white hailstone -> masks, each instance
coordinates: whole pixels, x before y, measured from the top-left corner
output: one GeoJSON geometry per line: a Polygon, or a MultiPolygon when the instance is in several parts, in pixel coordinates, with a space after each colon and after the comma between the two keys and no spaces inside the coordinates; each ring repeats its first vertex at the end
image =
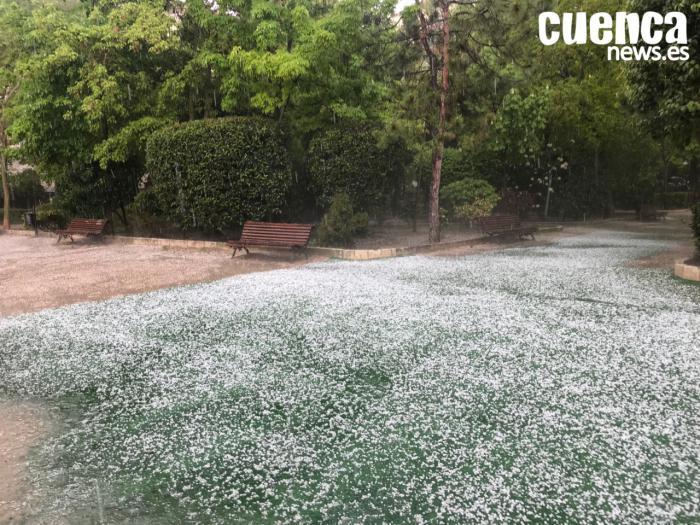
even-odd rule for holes
{"type": "Polygon", "coordinates": [[[700,297],[696,289],[675,281],[666,271],[628,268],[625,262],[668,247],[669,243],[635,234],[600,233],[564,239],[550,246],[519,248],[461,258],[410,257],[368,262],[329,262],[0,319],[0,393],[54,399],[72,421],[60,426],[38,454],[46,513],[93,506],[95,478],[106,496],[120,498],[119,506],[159,515],[144,502],[141,493],[172,495],[189,522],[223,523],[260,516],[274,522],[355,521],[475,522],[556,521],[651,523],[700,519],[700,497],[693,487],[700,473],[696,452],[700,446],[700,401],[695,388],[700,378],[700,297]]]}

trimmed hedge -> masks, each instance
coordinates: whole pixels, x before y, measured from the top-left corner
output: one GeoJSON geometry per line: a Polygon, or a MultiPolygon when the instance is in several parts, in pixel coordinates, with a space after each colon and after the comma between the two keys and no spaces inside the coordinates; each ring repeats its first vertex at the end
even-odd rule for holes
{"type": "Polygon", "coordinates": [[[371,127],[361,126],[348,126],[323,132],[313,138],[309,145],[308,158],[311,187],[317,202],[324,210],[329,207],[335,195],[339,193],[347,193],[353,210],[365,211],[377,206],[384,200],[389,181],[390,165],[389,156],[378,146],[371,127]]]}
{"type": "Polygon", "coordinates": [[[156,199],[160,213],[183,229],[200,229],[206,231],[223,231],[240,225],[247,219],[270,219],[273,215],[281,213],[287,191],[292,181],[292,175],[282,135],[275,123],[267,119],[246,117],[236,117],[187,122],[156,131],[147,143],[147,170],[150,188],[156,199]]]}
{"type": "Polygon", "coordinates": [[[321,246],[352,246],[354,235],[360,235],[366,233],[368,225],[368,216],[366,212],[354,213],[348,194],[340,193],[334,196],[329,210],[324,217],[316,233],[317,240],[321,246]]]}
{"type": "MultiPolygon", "coordinates": [[[[474,163],[468,157],[466,153],[461,150],[454,148],[446,147],[443,153],[443,157],[441,173],[441,187],[465,179],[478,179],[483,178],[483,175],[479,175],[474,163]]],[[[422,178],[427,181],[431,179],[432,175],[432,147],[423,150],[414,159],[413,169],[418,173],[422,174],[422,178]]]]}
{"type": "Polygon", "coordinates": [[[70,217],[64,208],[58,205],[57,205],[55,201],[42,204],[37,207],[37,221],[40,227],[51,230],[59,228],[63,228],[68,224],[70,217]]]}
{"type": "Polygon", "coordinates": [[[494,187],[486,181],[479,179],[465,178],[465,179],[450,183],[442,187],[441,192],[441,199],[451,216],[458,219],[469,220],[476,218],[490,215],[500,198],[494,187]]]}

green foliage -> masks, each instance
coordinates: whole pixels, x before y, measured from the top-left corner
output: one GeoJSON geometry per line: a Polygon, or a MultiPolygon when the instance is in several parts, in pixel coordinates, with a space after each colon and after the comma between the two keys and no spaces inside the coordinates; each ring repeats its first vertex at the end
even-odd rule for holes
{"type": "Polygon", "coordinates": [[[470,220],[475,218],[489,215],[500,199],[495,189],[487,182],[483,180],[467,178],[448,184],[441,189],[441,198],[446,207],[448,214],[455,218],[465,220],[470,220]]]}
{"type": "Polygon", "coordinates": [[[467,159],[465,154],[461,150],[454,148],[445,148],[443,155],[443,159],[441,177],[441,183],[446,185],[458,181],[475,176],[472,163],[467,159]]]}
{"type": "Polygon", "coordinates": [[[691,201],[691,192],[667,192],[665,193],[658,193],[654,195],[654,204],[661,209],[681,209],[688,208],[691,201]]]}
{"type": "Polygon", "coordinates": [[[70,215],[61,207],[52,202],[48,202],[37,207],[37,222],[42,229],[54,229],[66,227],[70,219],[70,215]]]}
{"type": "Polygon", "coordinates": [[[609,190],[602,183],[597,183],[589,177],[581,177],[573,175],[566,178],[562,184],[557,184],[556,190],[551,194],[550,209],[550,216],[562,219],[579,220],[586,218],[605,216],[610,212],[610,202],[611,198],[609,190]]]}
{"type": "Polygon", "coordinates": [[[364,126],[347,126],[328,130],[316,136],[310,143],[308,155],[309,170],[311,179],[311,188],[321,208],[327,208],[338,192],[347,193],[354,209],[368,211],[381,203],[387,188],[389,179],[388,174],[391,168],[389,159],[378,145],[372,129],[364,126]]]}
{"type": "MultiPolygon", "coordinates": [[[[700,117],[700,69],[696,62],[700,52],[700,4],[695,0],[632,0],[630,7],[637,12],[654,11],[664,12],[679,11],[686,15],[690,61],[665,61],[661,62],[647,61],[632,62],[628,68],[631,101],[642,111],[647,113],[659,130],[681,136],[683,140],[691,140],[698,141],[697,128],[700,117]],[[688,137],[694,133],[694,137],[688,137]]],[[[662,42],[661,47],[669,45],[662,42]]]]}
{"type": "Polygon", "coordinates": [[[167,119],[153,114],[157,104],[158,89],[164,70],[172,66],[171,61],[179,44],[171,29],[172,19],[159,3],[126,1],[108,5],[102,3],[87,18],[49,6],[33,11],[29,36],[32,52],[18,67],[23,75],[22,89],[11,130],[15,140],[21,143],[21,155],[28,162],[39,167],[48,179],[55,181],[60,205],[70,214],[104,216],[117,211],[122,221],[126,221],[124,209],[136,194],[143,170],[145,140],[151,132],[166,123],[167,119]]]}
{"type": "MultiPolygon", "coordinates": [[[[638,12],[651,11],[669,12],[679,11],[685,14],[687,21],[688,46],[689,61],[642,61],[630,63],[626,69],[628,96],[646,128],[663,145],[664,159],[668,162],[671,156],[688,166],[686,187],[690,187],[694,192],[700,191],[700,67],[697,62],[700,52],[700,5],[697,0],[631,0],[630,5],[631,9],[638,12]]],[[[666,52],[667,43],[661,41],[662,53],[666,52]]]]}
{"type": "Polygon", "coordinates": [[[107,169],[110,163],[125,163],[132,159],[142,157],[145,151],[146,143],[151,133],[170,123],[167,119],[163,119],[152,117],[143,117],[143,118],[130,122],[117,132],[95,147],[94,156],[94,160],[97,161],[102,169],[107,169]]]}
{"type": "Polygon", "coordinates": [[[494,125],[495,131],[494,149],[501,154],[510,162],[512,166],[533,165],[546,144],[545,135],[549,102],[549,90],[536,91],[526,96],[522,96],[518,91],[514,90],[504,97],[494,125]]]}
{"type": "Polygon", "coordinates": [[[261,118],[237,117],[233,118],[194,121],[162,129],[152,134],[147,147],[147,165],[150,185],[157,198],[158,207],[164,215],[184,229],[201,229],[207,231],[220,231],[236,227],[248,219],[268,219],[281,212],[287,190],[291,183],[291,173],[282,136],[275,123],[261,118]]]}
{"type": "Polygon", "coordinates": [[[12,106],[15,104],[21,83],[21,77],[18,70],[17,64],[28,52],[25,39],[27,29],[28,11],[13,2],[1,2],[0,7],[0,186],[3,190],[3,202],[2,223],[3,227],[9,228],[11,221],[12,192],[9,187],[10,183],[8,176],[8,163],[10,139],[8,132],[12,106]]]}
{"type": "Polygon", "coordinates": [[[172,237],[173,236],[178,237],[183,233],[170,222],[160,209],[156,194],[150,186],[137,194],[133,202],[127,207],[126,212],[128,219],[128,227],[126,231],[131,234],[139,236],[172,237]]]}
{"type": "Polygon", "coordinates": [[[317,239],[320,245],[325,246],[351,246],[353,241],[353,237],[365,233],[368,226],[368,216],[366,212],[355,213],[349,197],[346,193],[338,193],[333,197],[331,205],[316,232],[317,239]]]}
{"type": "MultiPolygon", "coordinates": [[[[17,208],[29,209],[33,206],[34,202],[39,203],[46,199],[46,193],[40,181],[39,175],[33,169],[27,169],[20,173],[10,176],[9,180],[13,206],[17,208]]],[[[2,194],[2,187],[0,187],[0,197],[2,194]]]]}
{"type": "MultiPolygon", "coordinates": [[[[474,165],[463,151],[459,149],[449,147],[444,149],[441,176],[441,185],[446,185],[467,178],[477,178],[474,165]]],[[[432,168],[431,150],[423,148],[414,160],[414,164],[413,168],[423,174],[421,178],[427,181],[430,177],[432,168]]]]}
{"type": "Polygon", "coordinates": [[[151,186],[139,192],[129,207],[130,212],[140,215],[151,215],[153,216],[162,215],[162,212],[159,206],[158,196],[151,186]]]}
{"type": "MultiPolygon", "coordinates": [[[[0,129],[10,125],[9,143],[21,144],[20,157],[57,185],[57,202],[68,214],[120,216],[123,220],[145,174],[145,145],[152,132],[181,121],[258,114],[272,116],[288,134],[286,145],[297,177],[286,215],[308,216],[314,203],[326,210],[335,192],[347,192],[354,208],[382,216],[382,208],[416,217],[428,201],[433,146],[443,141],[442,186],[466,179],[485,179],[500,190],[526,191],[542,211],[551,174],[553,190],[550,212],[565,216],[600,215],[615,207],[637,207],[653,201],[653,192],[661,189],[698,191],[700,182],[698,38],[697,0],[635,0],[628,6],[636,10],[683,11],[689,19],[689,62],[624,64],[607,61],[601,46],[542,46],[531,36],[540,7],[502,2],[452,5],[447,122],[444,131],[437,131],[440,78],[421,45],[418,12],[422,9],[430,24],[440,25],[435,3],[406,8],[398,25],[392,2],[363,0],[272,2],[121,0],[85,0],[78,10],[74,0],[0,2],[0,91],[13,94],[0,100],[0,129]]],[[[575,6],[568,0],[559,0],[550,7],[556,11],[617,11],[620,4],[606,0],[587,0],[575,6]]],[[[436,30],[428,36],[434,50],[441,37],[436,30]]]]}
{"type": "Polygon", "coordinates": [[[385,55],[376,51],[392,37],[393,11],[391,2],[364,2],[360,0],[347,0],[342,2],[294,2],[284,3],[252,2],[250,11],[244,10],[241,16],[250,24],[248,38],[234,43],[228,56],[229,71],[225,74],[223,107],[228,111],[253,111],[286,119],[297,132],[306,133],[338,123],[376,118],[381,108],[380,101],[389,94],[385,82],[375,82],[385,73],[381,66],[385,55]]]}

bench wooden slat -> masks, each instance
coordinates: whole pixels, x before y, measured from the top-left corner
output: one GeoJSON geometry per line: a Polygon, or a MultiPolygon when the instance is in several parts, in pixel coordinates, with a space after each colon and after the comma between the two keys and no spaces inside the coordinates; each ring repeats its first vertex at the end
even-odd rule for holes
{"type": "Polygon", "coordinates": [[[261,235],[252,235],[248,234],[248,235],[240,237],[242,241],[265,241],[288,242],[301,242],[305,243],[308,236],[306,235],[287,236],[261,235]]]}
{"type": "Polygon", "coordinates": [[[477,221],[482,232],[483,233],[490,236],[504,236],[508,235],[512,236],[516,235],[521,238],[525,236],[530,236],[534,241],[534,234],[538,229],[535,227],[522,226],[519,216],[513,215],[501,215],[499,216],[491,216],[478,218],[477,221]]]}
{"type": "Polygon", "coordinates": [[[64,238],[69,238],[73,241],[72,235],[97,236],[102,235],[105,227],[108,221],[103,219],[73,218],[67,228],[56,231],[58,237],[57,242],[64,238]]]}
{"type": "Polygon", "coordinates": [[[240,239],[227,241],[233,249],[233,255],[234,257],[238,249],[245,249],[248,253],[248,246],[268,246],[279,247],[300,248],[304,247],[308,244],[313,225],[309,224],[293,223],[276,223],[257,221],[245,221],[240,239]]]}

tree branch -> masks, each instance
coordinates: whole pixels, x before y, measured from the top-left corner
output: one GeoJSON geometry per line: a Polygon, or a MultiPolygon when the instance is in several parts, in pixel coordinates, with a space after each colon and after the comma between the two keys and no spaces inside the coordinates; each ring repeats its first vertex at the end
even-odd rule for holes
{"type": "MultiPolygon", "coordinates": [[[[430,78],[431,85],[435,90],[438,87],[437,82],[436,57],[434,52],[430,45],[429,38],[428,22],[422,9],[418,9],[418,20],[420,24],[420,30],[419,35],[420,41],[428,59],[431,73],[430,78]]],[[[416,0],[416,4],[419,5],[419,0],[416,0]]]]}

